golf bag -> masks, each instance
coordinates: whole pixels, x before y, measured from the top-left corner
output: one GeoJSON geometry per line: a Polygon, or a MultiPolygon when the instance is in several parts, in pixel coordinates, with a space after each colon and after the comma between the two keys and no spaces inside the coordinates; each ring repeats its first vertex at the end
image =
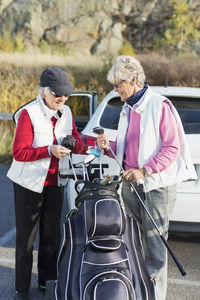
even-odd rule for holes
{"type": "MultiPolygon", "coordinates": [[[[55,289],[55,298],[58,300],[95,300],[151,300],[155,299],[154,288],[154,284],[147,272],[144,259],[139,226],[137,222],[131,217],[125,214],[121,206],[117,190],[119,186],[118,182],[114,182],[103,184],[96,182],[85,181],[83,189],[79,192],[75,202],[78,209],[71,215],[63,226],[63,237],[58,259],[58,280],[55,289]]],[[[77,191],[80,181],[77,181],[75,186],[77,191]]]]}

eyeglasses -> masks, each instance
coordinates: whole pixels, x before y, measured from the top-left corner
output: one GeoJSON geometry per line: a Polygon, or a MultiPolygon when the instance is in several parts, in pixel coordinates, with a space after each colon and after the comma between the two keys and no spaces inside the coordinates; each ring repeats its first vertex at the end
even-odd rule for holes
{"type": "Polygon", "coordinates": [[[51,90],[52,95],[57,98],[60,98],[64,96],[66,98],[69,96],[67,95],[58,95],[51,90]]]}
{"type": "Polygon", "coordinates": [[[120,81],[119,83],[115,84],[113,84],[113,88],[119,88],[120,86],[125,80],[120,81]]]}

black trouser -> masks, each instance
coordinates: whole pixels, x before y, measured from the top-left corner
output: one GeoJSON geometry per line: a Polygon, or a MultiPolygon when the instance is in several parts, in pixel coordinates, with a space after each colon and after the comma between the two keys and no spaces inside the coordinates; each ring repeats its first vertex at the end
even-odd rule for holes
{"type": "Polygon", "coordinates": [[[39,225],[39,240],[38,263],[38,280],[43,283],[47,280],[55,280],[57,277],[57,259],[60,240],[60,223],[63,200],[63,187],[53,186],[48,186],[44,187],[43,192],[39,193],[34,192],[14,183],[15,212],[16,220],[16,281],[15,286],[17,291],[22,293],[27,292],[30,286],[33,258],[33,245],[36,235],[38,227],[39,225]]]}

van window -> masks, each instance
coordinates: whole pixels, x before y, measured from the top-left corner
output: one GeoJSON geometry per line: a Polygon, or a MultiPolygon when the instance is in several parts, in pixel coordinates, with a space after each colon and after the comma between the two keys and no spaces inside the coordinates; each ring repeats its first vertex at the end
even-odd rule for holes
{"type": "Polygon", "coordinates": [[[90,118],[89,107],[89,102],[90,100],[88,96],[75,96],[71,95],[67,100],[65,104],[69,106],[72,112],[73,117],[78,131],[81,132],[81,131],[86,125],[90,118]]]}
{"type": "Polygon", "coordinates": [[[110,129],[117,129],[118,127],[119,118],[121,110],[121,108],[123,104],[120,99],[120,97],[116,97],[108,101],[108,102],[104,110],[100,120],[100,126],[110,129]]]}
{"type": "MultiPolygon", "coordinates": [[[[178,111],[182,121],[184,129],[186,134],[199,134],[200,132],[200,98],[182,97],[171,96],[167,96],[172,102],[178,111]]],[[[119,97],[117,97],[108,101],[106,108],[105,108],[100,120],[100,126],[110,129],[117,129],[122,105],[123,105],[119,97]]]]}
{"type": "Polygon", "coordinates": [[[167,96],[172,102],[178,111],[182,121],[184,129],[186,134],[199,134],[200,132],[200,98],[179,97],[174,97],[176,96],[171,97],[167,96]]]}

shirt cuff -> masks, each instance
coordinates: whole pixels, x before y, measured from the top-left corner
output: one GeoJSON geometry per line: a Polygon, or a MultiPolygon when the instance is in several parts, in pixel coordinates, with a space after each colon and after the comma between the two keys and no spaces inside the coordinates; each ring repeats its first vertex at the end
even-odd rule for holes
{"type": "Polygon", "coordinates": [[[48,153],[51,158],[52,156],[50,149],[50,146],[48,146],[48,153]]]}
{"type": "Polygon", "coordinates": [[[146,165],[144,165],[144,167],[146,170],[148,174],[149,175],[153,173],[153,172],[152,168],[146,165]]]}

